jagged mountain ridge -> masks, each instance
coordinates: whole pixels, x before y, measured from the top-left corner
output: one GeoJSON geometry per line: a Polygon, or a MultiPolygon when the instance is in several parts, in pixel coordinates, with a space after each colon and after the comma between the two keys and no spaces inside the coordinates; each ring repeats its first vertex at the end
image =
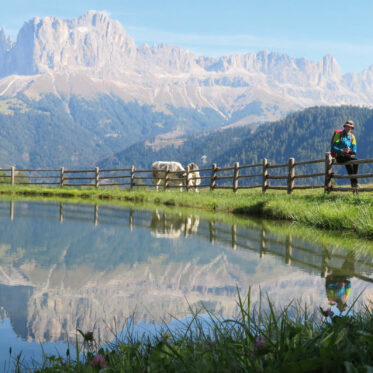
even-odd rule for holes
{"type": "Polygon", "coordinates": [[[277,118],[290,111],[308,106],[319,105],[357,104],[370,105],[373,97],[373,67],[360,73],[342,75],[337,61],[331,56],[326,56],[318,63],[301,58],[292,58],[284,54],[264,52],[226,56],[219,58],[201,57],[180,48],[162,44],[151,46],[145,45],[138,47],[119,22],[111,19],[102,13],[91,11],[79,18],[65,21],[54,17],[34,18],[22,27],[14,44],[5,37],[4,30],[0,39],[0,91],[0,95],[11,96],[21,91],[33,98],[51,92],[63,97],[75,94],[86,96],[101,94],[114,94],[127,101],[135,100],[141,103],[153,105],[165,111],[169,106],[199,109],[209,107],[228,119],[241,110],[242,115],[233,122],[246,118],[241,124],[277,118]],[[243,112],[253,102],[259,102],[257,109],[243,112]]]}

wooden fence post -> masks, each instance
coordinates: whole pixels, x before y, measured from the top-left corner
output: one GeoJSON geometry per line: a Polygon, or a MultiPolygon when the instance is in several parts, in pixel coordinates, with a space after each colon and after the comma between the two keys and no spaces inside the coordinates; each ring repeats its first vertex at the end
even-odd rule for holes
{"type": "Polygon", "coordinates": [[[262,192],[265,193],[267,188],[269,187],[267,176],[268,178],[268,160],[265,158],[264,157],[262,164],[262,192]]]}
{"type": "Polygon", "coordinates": [[[11,185],[14,185],[15,183],[15,166],[12,166],[11,169],[11,185]]]}
{"type": "Polygon", "coordinates": [[[295,159],[293,158],[289,158],[288,169],[288,178],[287,193],[290,194],[292,193],[294,186],[295,167],[294,162],[295,164],[295,159]]]}
{"type": "Polygon", "coordinates": [[[98,188],[99,186],[99,167],[96,167],[95,170],[95,187],[98,188]]]}
{"type": "Polygon", "coordinates": [[[135,185],[135,168],[133,164],[131,167],[130,182],[130,188],[132,191],[132,189],[135,185]]]}
{"type": "Polygon", "coordinates": [[[61,167],[60,174],[60,187],[63,187],[64,185],[64,171],[65,173],[64,167],[61,167]]]}
{"type": "Polygon", "coordinates": [[[216,178],[217,170],[217,166],[215,163],[213,164],[212,165],[211,177],[210,184],[210,190],[213,191],[216,186],[216,178]]]}
{"type": "Polygon", "coordinates": [[[190,182],[189,178],[190,166],[188,166],[190,165],[186,166],[186,181],[185,179],[186,190],[189,191],[190,189],[190,182]]]}
{"type": "Polygon", "coordinates": [[[166,171],[164,185],[164,190],[170,189],[169,188],[170,170],[168,166],[167,165],[166,171]]]}
{"type": "Polygon", "coordinates": [[[331,192],[332,186],[331,179],[332,181],[332,158],[330,152],[326,152],[325,155],[325,175],[324,192],[329,193],[331,192]]]}
{"type": "Polygon", "coordinates": [[[235,162],[234,167],[234,172],[233,185],[233,189],[234,193],[236,193],[238,189],[238,185],[239,167],[239,162],[235,162]]]}

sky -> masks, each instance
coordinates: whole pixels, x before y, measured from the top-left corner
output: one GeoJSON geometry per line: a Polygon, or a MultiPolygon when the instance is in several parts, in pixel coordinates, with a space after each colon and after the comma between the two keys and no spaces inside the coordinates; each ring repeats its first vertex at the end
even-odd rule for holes
{"type": "Polygon", "coordinates": [[[53,16],[64,19],[77,18],[89,10],[104,11],[112,18],[120,21],[138,45],[148,43],[176,45],[199,55],[215,57],[232,54],[254,52],[265,50],[283,53],[295,58],[302,57],[318,62],[324,55],[331,54],[336,58],[343,72],[358,72],[373,65],[373,27],[371,27],[373,11],[373,0],[322,0],[187,0],[8,0],[0,0],[0,27],[4,27],[7,34],[15,41],[17,34],[23,23],[34,17],[53,16]]]}

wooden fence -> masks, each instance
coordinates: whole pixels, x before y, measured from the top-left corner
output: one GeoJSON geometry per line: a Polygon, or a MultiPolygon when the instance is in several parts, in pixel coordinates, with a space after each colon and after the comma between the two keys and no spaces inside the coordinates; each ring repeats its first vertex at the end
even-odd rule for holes
{"type": "MultiPolygon", "coordinates": [[[[363,173],[352,175],[336,173],[335,168],[350,164],[373,164],[373,159],[359,160],[350,161],[343,164],[337,164],[330,154],[326,153],[324,159],[296,162],[294,158],[290,158],[287,164],[273,164],[264,159],[261,163],[241,166],[236,161],[232,167],[219,167],[215,164],[208,168],[200,169],[198,177],[186,167],[185,177],[175,177],[176,172],[168,170],[164,173],[163,182],[164,190],[181,187],[175,184],[181,183],[186,190],[192,189],[193,179],[199,179],[200,183],[199,188],[212,190],[221,189],[230,189],[236,192],[240,189],[260,188],[264,194],[267,190],[284,190],[289,194],[298,189],[312,189],[319,188],[328,193],[335,191],[361,191],[368,192],[373,191],[372,187],[356,188],[335,185],[337,180],[349,180],[350,178],[367,179],[373,178],[373,173],[363,173]],[[307,174],[296,172],[299,166],[307,166],[309,165],[318,165],[322,167],[322,171],[307,174]],[[318,183],[302,184],[295,181],[304,179],[323,180],[318,183]],[[276,185],[272,184],[272,179],[276,185]]],[[[139,170],[132,166],[131,168],[117,169],[101,169],[97,168],[86,170],[67,170],[63,167],[59,169],[17,169],[13,167],[6,169],[1,169],[0,184],[34,185],[68,187],[104,187],[117,186],[132,189],[136,187],[153,187],[152,170],[139,170]]]]}

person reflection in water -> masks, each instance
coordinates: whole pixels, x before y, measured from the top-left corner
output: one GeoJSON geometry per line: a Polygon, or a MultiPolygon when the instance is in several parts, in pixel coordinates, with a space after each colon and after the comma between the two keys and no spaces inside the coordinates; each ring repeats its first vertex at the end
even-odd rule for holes
{"type": "Polygon", "coordinates": [[[336,306],[341,313],[345,311],[347,307],[347,300],[349,296],[351,288],[351,280],[347,277],[337,276],[331,275],[326,277],[326,291],[328,300],[330,306],[336,306]]]}
{"type": "MultiPolygon", "coordinates": [[[[347,301],[349,297],[351,289],[351,281],[350,279],[354,274],[355,271],[354,266],[355,259],[354,254],[351,250],[347,255],[343,264],[341,268],[333,268],[327,267],[326,284],[325,282],[326,293],[330,306],[336,306],[338,310],[342,313],[347,310],[347,301]]],[[[328,254],[327,258],[330,257],[328,254]]]]}

